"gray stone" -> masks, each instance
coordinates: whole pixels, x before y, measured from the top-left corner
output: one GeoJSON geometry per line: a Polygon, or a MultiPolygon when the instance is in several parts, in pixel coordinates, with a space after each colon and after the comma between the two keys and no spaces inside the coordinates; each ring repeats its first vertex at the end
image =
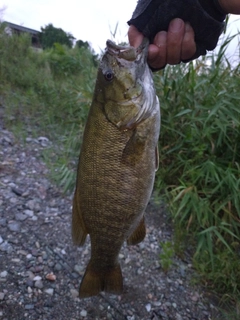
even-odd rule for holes
{"type": "Polygon", "coordinates": [[[54,291],[54,289],[53,288],[49,288],[45,290],[44,290],[47,294],[52,295],[53,295],[54,291]]]}
{"type": "Polygon", "coordinates": [[[34,305],[32,304],[26,304],[25,307],[26,310],[29,310],[34,309],[34,305]]]}
{"type": "Polygon", "coordinates": [[[32,217],[34,214],[35,213],[31,210],[24,210],[24,214],[30,217],[32,217]]]}
{"type": "Polygon", "coordinates": [[[54,267],[54,269],[58,271],[62,270],[62,266],[58,263],[56,263],[54,267]]]}
{"type": "Polygon", "coordinates": [[[20,223],[16,222],[10,222],[9,224],[8,222],[8,227],[10,231],[15,232],[20,232],[21,228],[21,227],[20,223]]]}
{"type": "Polygon", "coordinates": [[[4,242],[0,245],[0,251],[6,252],[9,253],[13,251],[11,250],[13,250],[11,245],[7,242],[6,241],[4,242]]]}
{"type": "Polygon", "coordinates": [[[70,290],[70,291],[73,298],[77,298],[79,296],[79,292],[77,290],[73,289],[70,290]]]}
{"type": "Polygon", "coordinates": [[[6,226],[7,224],[7,220],[5,218],[1,218],[0,221],[0,226],[6,226]]]}
{"type": "Polygon", "coordinates": [[[23,221],[27,219],[29,217],[27,215],[20,213],[16,213],[15,215],[15,219],[19,221],[23,221]]]}
{"type": "Polygon", "coordinates": [[[43,282],[41,280],[37,280],[34,285],[36,288],[41,289],[43,288],[43,282]]]}
{"type": "Polygon", "coordinates": [[[7,277],[8,273],[7,271],[4,271],[0,273],[0,277],[3,278],[7,277]]]}
{"type": "Polygon", "coordinates": [[[81,273],[85,270],[85,266],[79,265],[75,265],[74,267],[74,271],[78,272],[76,273],[83,274],[81,273]]]}
{"type": "Polygon", "coordinates": [[[81,318],[82,317],[86,317],[87,315],[87,311],[83,309],[80,313],[81,318]]]}

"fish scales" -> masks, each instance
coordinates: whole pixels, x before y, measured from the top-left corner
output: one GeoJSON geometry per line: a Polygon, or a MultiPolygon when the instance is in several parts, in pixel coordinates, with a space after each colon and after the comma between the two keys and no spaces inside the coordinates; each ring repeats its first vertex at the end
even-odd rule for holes
{"type": "Polygon", "coordinates": [[[79,160],[77,181],[73,204],[72,233],[74,243],[82,246],[88,233],[91,237],[91,257],[80,287],[80,297],[86,297],[98,294],[100,291],[104,291],[118,294],[122,292],[122,275],[118,260],[118,254],[125,239],[130,244],[135,244],[143,240],[145,235],[144,212],[152,191],[157,163],[157,145],[160,126],[160,114],[158,100],[156,96],[150,71],[146,63],[147,44],[143,44],[138,51],[131,47],[120,47],[109,41],[108,46],[99,68],[93,100],[84,133],[79,160]],[[104,79],[108,73],[113,79],[104,79]],[[126,59],[122,52],[126,49],[126,59]],[[132,51],[136,58],[132,61],[132,51]],[[131,90],[135,96],[131,99],[131,90]],[[121,51],[123,57],[119,57],[121,51]]]}

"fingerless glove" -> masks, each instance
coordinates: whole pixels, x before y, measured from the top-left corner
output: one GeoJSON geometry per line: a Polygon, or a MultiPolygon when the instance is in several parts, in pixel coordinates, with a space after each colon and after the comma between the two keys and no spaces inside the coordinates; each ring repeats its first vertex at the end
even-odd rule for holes
{"type": "Polygon", "coordinates": [[[193,57],[185,62],[195,59],[201,55],[205,55],[208,50],[212,50],[216,47],[219,37],[223,31],[225,26],[224,21],[226,17],[226,13],[221,8],[217,0],[139,0],[131,19],[128,22],[129,25],[133,25],[148,38],[152,43],[156,34],[160,31],[166,30],[167,32],[170,21],[175,18],[179,18],[187,22],[189,22],[193,29],[195,34],[196,52],[193,57]]]}

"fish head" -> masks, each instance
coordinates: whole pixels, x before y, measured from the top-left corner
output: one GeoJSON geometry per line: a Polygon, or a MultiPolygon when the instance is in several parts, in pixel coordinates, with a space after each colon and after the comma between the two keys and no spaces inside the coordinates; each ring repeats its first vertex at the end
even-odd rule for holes
{"type": "Polygon", "coordinates": [[[150,114],[156,96],[151,72],[147,64],[147,57],[149,41],[145,38],[142,43],[137,49],[131,46],[120,46],[109,40],[107,42],[107,47],[101,61],[98,74],[97,86],[100,93],[103,104],[104,112],[108,120],[120,129],[123,130],[133,128],[150,114]]]}

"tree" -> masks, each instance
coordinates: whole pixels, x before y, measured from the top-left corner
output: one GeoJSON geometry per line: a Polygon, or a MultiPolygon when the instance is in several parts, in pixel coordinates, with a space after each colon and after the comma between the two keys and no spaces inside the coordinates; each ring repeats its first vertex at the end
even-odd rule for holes
{"type": "Polygon", "coordinates": [[[90,49],[90,46],[88,42],[87,41],[77,40],[76,42],[76,46],[79,48],[83,47],[87,49],[90,49]]]}
{"type": "Polygon", "coordinates": [[[48,24],[45,28],[41,27],[40,40],[41,44],[43,48],[44,49],[53,47],[54,43],[59,43],[63,45],[66,45],[70,48],[72,48],[73,44],[73,40],[75,39],[71,33],[67,33],[63,30],[60,28],[55,28],[52,24],[48,24]]]}

